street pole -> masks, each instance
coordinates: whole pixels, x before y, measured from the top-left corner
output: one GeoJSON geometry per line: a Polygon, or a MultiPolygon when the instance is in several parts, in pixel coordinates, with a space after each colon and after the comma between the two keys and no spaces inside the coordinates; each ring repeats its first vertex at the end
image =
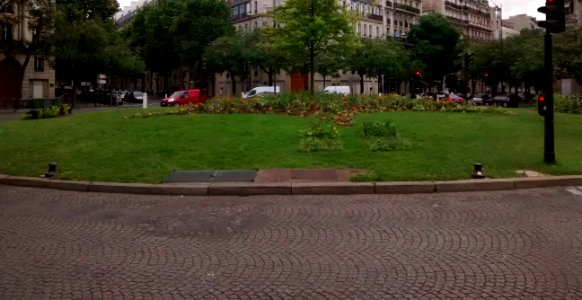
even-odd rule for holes
{"type": "Polygon", "coordinates": [[[544,41],[545,59],[545,80],[544,88],[546,109],[544,115],[544,162],[548,164],[555,164],[554,134],[554,122],[553,105],[554,101],[553,88],[553,77],[552,54],[552,34],[546,30],[544,41]]]}

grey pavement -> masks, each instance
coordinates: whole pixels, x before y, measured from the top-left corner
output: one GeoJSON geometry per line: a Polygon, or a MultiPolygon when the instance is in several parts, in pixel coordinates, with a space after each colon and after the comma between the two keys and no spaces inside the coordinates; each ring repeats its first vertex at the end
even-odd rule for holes
{"type": "Polygon", "coordinates": [[[168,196],[81,192],[0,185],[0,299],[493,299],[582,299],[582,197],[574,187],[478,192],[438,193],[403,195],[358,195],[342,196],[322,195],[264,196],[168,196]]]}
{"type": "MultiPolygon", "coordinates": [[[[116,106],[112,106],[100,104],[92,103],[79,103],[73,107],[73,114],[103,111],[120,110],[132,108],[137,108],[142,107],[142,103],[125,103],[121,105],[116,106]]],[[[10,109],[0,109],[0,122],[5,121],[9,121],[20,120],[22,115],[31,110],[22,108],[18,110],[10,109]]],[[[152,98],[148,102],[148,108],[156,108],[160,107],[160,98],[156,96],[148,96],[152,98]]]]}

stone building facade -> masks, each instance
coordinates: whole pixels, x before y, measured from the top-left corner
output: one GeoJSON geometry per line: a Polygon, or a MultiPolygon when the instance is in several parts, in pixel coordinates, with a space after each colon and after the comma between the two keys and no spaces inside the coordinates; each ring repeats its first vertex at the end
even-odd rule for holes
{"type": "Polygon", "coordinates": [[[464,37],[470,40],[491,40],[493,37],[492,25],[492,20],[490,11],[490,7],[487,0],[422,0],[422,9],[423,13],[438,13],[443,15],[456,26],[461,29],[464,37]]]}
{"type": "MultiPolygon", "coordinates": [[[[413,25],[418,23],[422,10],[422,0],[391,0],[385,1],[363,0],[338,0],[343,7],[354,12],[358,17],[354,30],[355,34],[362,38],[378,38],[385,39],[389,38],[397,40],[404,39],[413,25]]],[[[269,15],[274,9],[282,4],[284,0],[231,0],[231,14],[234,26],[240,31],[249,31],[260,27],[277,26],[269,15]]],[[[231,87],[232,79],[226,73],[218,74],[216,78],[216,90],[218,95],[226,95],[239,94],[256,86],[268,84],[268,75],[259,70],[255,70],[250,73],[250,78],[242,82],[237,82],[237,90],[233,93],[231,87]]],[[[353,93],[360,93],[360,79],[358,75],[351,72],[338,71],[338,76],[324,78],[317,73],[314,78],[316,91],[322,91],[326,85],[346,85],[351,87],[353,93]]],[[[306,78],[297,74],[291,75],[282,71],[275,75],[275,84],[281,87],[283,91],[297,90],[297,86],[305,87],[298,81],[305,81],[306,78]]],[[[364,93],[378,93],[378,83],[376,79],[366,77],[364,81],[364,93]]]]}
{"type": "Polygon", "coordinates": [[[38,29],[36,26],[35,19],[28,15],[27,10],[13,1],[10,1],[0,6],[0,108],[10,108],[19,106],[17,99],[42,98],[53,98],[55,95],[55,71],[48,62],[48,58],[40,53],[31,53],[26,67],[23,70],[23,65],[26,60],[26,47],[32,40],[33,36],[38,29]],[[23,72],[22,88],[18,90],[18,79],[23,72]]]}

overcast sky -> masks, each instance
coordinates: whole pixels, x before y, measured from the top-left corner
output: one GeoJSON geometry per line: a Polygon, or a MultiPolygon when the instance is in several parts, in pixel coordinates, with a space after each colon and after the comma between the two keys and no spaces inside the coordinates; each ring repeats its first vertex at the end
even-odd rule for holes
{"type": "MultiPolygon", "coordinates": [[[[537,8],[544,5],[545,0],[489,0],[490,6],[494,6],[496,5],[502,7],[502,15],[504,19],[510,16],[524,13],[535,17],[539,20],[540,19],[545,19],[544,15],[537,12],[537,8]]],[[[125,6],[129,6],[132,0],[118,0],[121,8],[125,6]]]]}

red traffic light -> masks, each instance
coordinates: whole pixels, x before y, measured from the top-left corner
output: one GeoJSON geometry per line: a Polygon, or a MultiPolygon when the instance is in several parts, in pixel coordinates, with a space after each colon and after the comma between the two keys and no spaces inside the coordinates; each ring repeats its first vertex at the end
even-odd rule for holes
{"type": "Polygon", "coordinates": [[[420,76],[421,74],[421,72],[420,71],[416,71],[415,75],[416,73],[416,76],[420,76]]]}
{"type": "Polygon", "coordinates": [[[537,99],[541,102],[542,102],[546,99],[545,98],[544,96],[539,96],[539,99],[537,99]]]}
{"type": "Polygon", "coordinates": [[[546,21],[538,21],[538,26],[545,28],[548,33],[557,33],[565,31],[565,0],[546,0],[545,6],[540,7],[536,10],[539,12],[546,15],[546,21]]]}
{"type": "Polygon", "coordinates": [[[484,77],[488,77],[489,74],[488,73],[484,73],[484,77]]]}

